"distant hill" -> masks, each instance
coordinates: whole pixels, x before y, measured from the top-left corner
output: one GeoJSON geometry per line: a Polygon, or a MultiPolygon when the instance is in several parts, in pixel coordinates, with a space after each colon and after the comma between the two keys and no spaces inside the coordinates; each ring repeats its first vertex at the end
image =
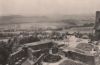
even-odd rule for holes
{"type": "Polygon", "coordinates": [[[72,25],[70,26],[76,25],[74,26],[80,25],[86,23],[90,23],[90,22],[94,23],[95,21],[95,16],[90,16],[84,15],[86,16],[82,15],[69,15],[55,16],[27,16],[15,15],[11,15],[9,16],[0,16],[0,25],[4,25],[13,24],[17,24],[30,23],[39,23],[39,24],[43,23],[41,24],[46,23],[50,23],[54,24],[52,23],[61,24],[66,24],[67,26],[70,25],[68,26],[72,25]]]}

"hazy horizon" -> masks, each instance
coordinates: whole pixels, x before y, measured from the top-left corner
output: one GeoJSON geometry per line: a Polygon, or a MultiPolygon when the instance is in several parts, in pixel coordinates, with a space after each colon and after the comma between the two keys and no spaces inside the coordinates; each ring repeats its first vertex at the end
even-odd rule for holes
{"type": "Polygon", "coordinates": [[[73,15],[88,14],[95,14],[95,12],[100,10],[100,1],[98,0],[0,0],[0,16],[5,15],[18,15],[33,16],[39,16],[44,15],[42,16],[55,15],[73,15]]]}

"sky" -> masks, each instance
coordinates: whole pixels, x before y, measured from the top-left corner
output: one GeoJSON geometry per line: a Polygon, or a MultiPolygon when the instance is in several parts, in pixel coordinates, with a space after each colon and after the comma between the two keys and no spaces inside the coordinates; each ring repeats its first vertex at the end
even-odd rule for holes
{"type": "Polygon", "coordinates": [[[0,13],[1,17],[3,15],[32,15],[30,16],[39,15],[59,15],[57,14],[62,15],[72,14],[70,15],[75,14],[93,14],[98,10],[100,10],[100,0],[0,0],[0,13]]]}

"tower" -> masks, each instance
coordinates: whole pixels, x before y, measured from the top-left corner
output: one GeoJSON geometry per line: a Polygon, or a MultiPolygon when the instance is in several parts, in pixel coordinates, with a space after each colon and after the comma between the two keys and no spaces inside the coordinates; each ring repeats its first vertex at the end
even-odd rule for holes
{"type": "Polygon", "coordinates": [[[96,15],[95,28],[95,37],[96,35],[95,39],[97,40],[100,40],[100,11],[98,11],[97,10],[96,15]]]}

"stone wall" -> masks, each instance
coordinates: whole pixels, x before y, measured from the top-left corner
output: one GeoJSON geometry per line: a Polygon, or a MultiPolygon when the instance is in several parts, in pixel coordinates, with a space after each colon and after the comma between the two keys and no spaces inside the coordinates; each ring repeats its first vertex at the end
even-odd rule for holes
{"type": "Polygon", "coordinates": [[[65,52],[65,56],[69,58],[70,59],[77,61],[79,61],[85,63],[89,65],[95,65],[95,57],[93,56],[88,56],[84,54],[76,53],[78,52],[69,51],[67,52],[65,52]]]}

